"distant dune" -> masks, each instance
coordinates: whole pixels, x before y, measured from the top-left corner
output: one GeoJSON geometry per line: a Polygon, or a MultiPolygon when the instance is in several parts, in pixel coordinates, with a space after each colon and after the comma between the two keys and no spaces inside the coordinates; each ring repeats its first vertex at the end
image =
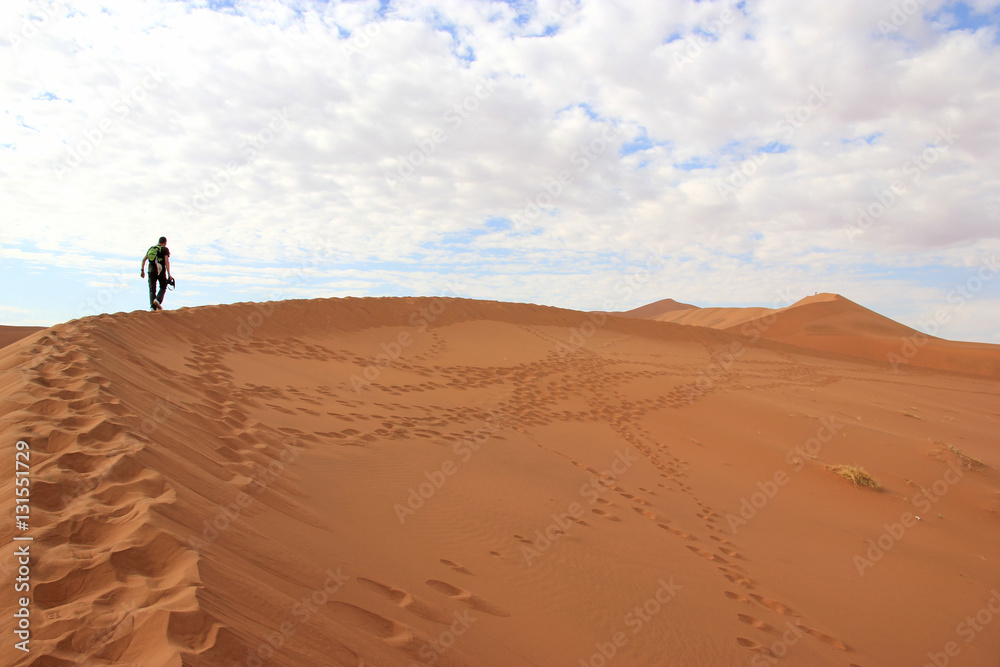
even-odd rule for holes
{"type": "Polygon", "coordinates": [[[44,327],[22,326],[8,326],[0,325],[0,348],[4,347],[25,337],[44,329],[44,327]]]}
{"type": "Polygon", "coordinates": [[[773,312],[773,310],[764,307],[728,308],[708,308],[677,309],[658,315],[652,319],[665,322],[672,322],[686,325],[725,329],[735,326],[773,312]]]}
{"type": "Polygon", "coordinates": [[[664,315],[679,311],[684,311],[692,309],[697,309],[697,307],[690,304],[681,303],[668,298],[625,312],[614,314],[624,317],[650,319],[659,319],[664,315]]]}
{"type": "Polygon", "coordinates": [[[841,296],[833,294],[819,294],[801,300],[786,308],[705,308],[677,309],[655,315],[651,319],[696,326],[709,327],[747,335],[754,339],[763,338],[799,346],[885,362],[895,368],[906,365],[1000,378],[1000,345],[950,341],[929,336],[885,317],[841,296]]]}
{"type": "MultiPolygon", "coordinates": [[[[8,574],[0,664],[33,666],[124,665],[148,667],[325,666],[532,666],[765,665],[854,666],[920,665],[944,655],[950,666],[995,665],[1000,639],[992,624],[974,632],[967,620],[1000,603],[1000,449],[1000,381],[970,369],[994,365],[997,348],[932,341],[895,370],[880,354],[911,331],[843,299],[824,295],[766,316],[709,312],[699,326],[517,304],[451,299],[327,299],[101,315],[51,327],[0,348],[0,442],[6,443],[0,492],[8,516],[14,517],[16,441],[30,446],[30,527],[0,541],[0,567],[8,574]],[[16,549],[30,548],[30,650],[14,648],[16,549]]],[[[661,301],[650,317],[670,311],[661,301]]]]}

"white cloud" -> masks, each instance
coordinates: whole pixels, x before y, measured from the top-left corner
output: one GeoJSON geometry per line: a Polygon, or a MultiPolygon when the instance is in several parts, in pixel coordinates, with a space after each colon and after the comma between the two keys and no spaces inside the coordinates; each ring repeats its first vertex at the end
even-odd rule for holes
{"type": "MultiPolygon", "coordinates": [[[[855,0],[815,6],[789,0],[614,3],[548,0],[515,8],[504,2],[422,1],[325,3],[239,2],[234,10],[213,11],[200,2],[12,2],[0,15],[0,95],[5,101],[0,120],[0,255],[23,260],[37,250],[48,259],[96,252],[137,258],[161,233],[169,236],[176,269],[211,303],[215,283],[265,290],[289,277],[259,269],[322,254],[323,289],[374,293],[388,285],[430,291],[451,273],[469,273],[476,296],[599,309],[603,287],[641,264],[646,248],[660,248],[671,258],[660,281],[630,295],[637,300],[672,296],[688,301],[765,300],[782,284],[807,284],[816,291],[864,290],[879,304],[895,291],[927,287],[923,270],[996,249],[1000,214],[1000,94],[994,78],[1000,64],[995,26],[951,31],[932,21],[944,2],[928,0],[920,12],[893,16],[891,7],[855,0]],[[526,223],[515,229],[487,228],[488,220],[518,216],[526,223]],[[885,282],[878,266],[910,269],[885,282]],[[859,224],[859,209],[883,212],[859,224]],[[621,147],[642,138],[636,151],[624,156],[621,147]],[[950,128],[954,141],[942,144],[940,131],[950,128]],[[216,271],[226,265],[256,270],[216,271]]],[[[306,297],[311,285],[286,284],[288,290],[306,297]]],[[[984,315],[989,326],[1000,329],[1000,315],[984,315]]],[[[984,13],[998,3],[981,0],[974,7],[984,13]]]]}

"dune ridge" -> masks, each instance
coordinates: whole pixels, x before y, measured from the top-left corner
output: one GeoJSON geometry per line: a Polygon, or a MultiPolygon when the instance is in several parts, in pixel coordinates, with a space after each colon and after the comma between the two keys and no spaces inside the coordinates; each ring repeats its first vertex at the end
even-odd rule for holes
{"type": "Polygon", "coordinates": [[[664,317],[677,311],[695,310],[699,307],[686,303],[678,302],[673,299],[668,298],[633,309],[615,314],[623,317],[647,319],[659,319],[664,318],[663,321],[671,321],[664,317]]]}
{"type": "Polygon", "coordinates": [[[0,349],[8,345],[37,332],[45,329],[45,327],[31,326],[18,326],[0,325],[0,349]]]}
{"type": "Polygon", "coordinates": [[[894,369],[906,366],[1000,378],[1000,345],[947,340],[919,332],[836,294],[823,293],[804,298],[789,306],[777,309],[760,307],[736,308],[704,308],[678,309],[656,314],[651,318],[661,321],[701,327],[709,327],[748,336],[754,339],[764,338],[786,344],[861,358],[888,364],[894,369]]]}
{"type": "MultiPolygon", "coordinates": [[[[999,388],[994,380],[882,364],[709,328],[528,305],[453,299],[389,298],[298,301],[103,315],[53,327],[0,349],[0,430],[5,441],[28,440],[34,454],[32,495],[34,647],[30,657],[0,648],[5,664],[45,665],[564,665],[597,664],[613,650],[615,664],[772,664],[849,665],[916,664],[954,638],[955,624],[987,600],[1000,554],[1000,457],[995,446],[999,388]],[[829,471],[836,464],[859,464],[879,482],[880,491],[860,489],[829,471]],[[884,528],[908,510],[925,516],[878,554],[884,528]]],[[[982,632],[952,664],[979,664],[1000,649],[1000,637],[982,632]]],[[[2,498],[13,497],[9,473],[0,480],[2,498]]],[[[9,563],[12,548],[4,542],[0,563],[9,563]]]]}

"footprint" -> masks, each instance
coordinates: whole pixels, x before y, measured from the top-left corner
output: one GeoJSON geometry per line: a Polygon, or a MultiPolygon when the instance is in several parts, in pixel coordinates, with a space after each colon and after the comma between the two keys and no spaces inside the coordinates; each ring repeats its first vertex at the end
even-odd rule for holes
{"type": "Polygon", "coordinates": [[[413,634],[403,625],[385,617],[349,603],[335,601],[327,604],[332,613],[337,619],[364,630],[395,645],[408,643],[413,640],[413,634]]]}
{"type": "Polygon", "coordinates": [[[605,511],[598,508],[593,508],[591,512],[606,519],[617,522],[621,522],[620,518],[605,511]]]}
{"type": "Polygon", "coordinates": [[[431,579],[426,581],[427,585],[439,592],[455,600],[460,601],[477,610],[497,616],[504,617],[510,616],[510,613],[478,596],[466,590],[443,581],[431,579]]]}
{"type": "Polygon", "coordinates": [[[450,560],[446,559],[439,559],[439,563],[440,562],[445,565],[458,572],[468,575],[472,576],[472,573],[466,568],[450,560]]]}
{"type": "Polygon", "coordinates": [[[653,513],[647,510],[643,509],[639,507],[633,507],[633,510],[642,516],[651,520],[657,520],[657,516],[653,513]]]}
{"type": "Polygon", "coordinates": [[[778,630],[765,622],[745,614],[737,614],[738,619],[742,622],[763,631],[773,634],[779,634],[778,630]]]}
{"type": "Polygon", "coordinates": [[[702,557],[706,559],[714,562],[718,562],[726,564],[729,564],[729,562],[720,556],[711,553],[703,550],[695,546],[690,546],[690,544],[687,548],[702,557]]]}
{"type": "Polygon", "coordinates": [[[842,642],[831,636],[819,631],[797,623],[796,626],[804,632],[813,636],[843,651],[847,651],[848,647],[842,642]]]}
{"type": "Polygon", "coordinates": [[[754,589],[754,586],[750,578],[737,571],[728,569],[720,566],[720,571],[722,571],[726,579],[732,583],[738,584],[744,588],[750,590],[754,589]]]}
{"type": "Polygon", "coordinates": [[[422,601],[416,599],[409,593],[405,591],[374,580],[358,577],[358,582],[386,597],[399,607],[408,611],[422,618],[438,623],[449,623],[450,617],[444,612],[434,608],[422,601]]]}
{"type": "Polygon", "coordinates": [[[662,528],[678,536],[689,540],[696,541],[697,538],[690,534],[684,531],[670,526],[662,523],[657,524],[662,528]]]}
{"type": "Polygon", "coordinates": [[[797,617],[801,615],[799,614],[789,607],[775,600],[769,598],[765,598],[757,594],[750,594],[750,597],[763,606],[771,610],[784,615],[797,617]]]}

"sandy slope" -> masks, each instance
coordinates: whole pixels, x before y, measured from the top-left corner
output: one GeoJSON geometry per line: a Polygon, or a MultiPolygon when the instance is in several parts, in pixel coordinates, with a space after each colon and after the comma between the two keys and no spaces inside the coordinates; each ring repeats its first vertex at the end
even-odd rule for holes
{"type": "Polygon", "coordinates": [[[44,327],[24,326],[14,326],[0,325],[0,348],[4,347],[21,339],[44,329],[44,327]]]}
{"type": "Polygon", "coordinates": [[[614,314],[624,317],[650,319],[660,319],[674,312],[699,309],[691,304],[682,303],[668,298],[627,311],[614,314]]]}
{"type": "Polygon", "coordinates": [[[763,338],[793,345],[880,361],[895,369],[907,366],[928,368],[1000,378],[1000,347],[995,345],[945,340],[921,333],[835,294],[818,294],[801,300],[786,308],[705,308],[677,309],[649,316],[650,319],[725,330],[747,336],[752,340],[763,338]]]}
{"type": "Polygon", "coordinates": [[[652,318],[661,321],[696,326],[725,329],[745,323],[773,312],[773,309],[762,307],[728,308],[716,307],[702,308],[679,309],[660,314],[652,318]]]}
{"type": "MultiPolygon", "coordinates": [[[[952,648],[949,665],[993,665],[1000,650],[1000,622],[987,607],[1000,584],[999,384],[993,380],[834,357],[716,330],[515,304],[429,299],[344,299],[237,305],[87,318],[35,334],[0,351],[0,438],[5,452],[0,498],[12,504],[13,442],[23,438],[32,447],[32,654],[24,657],[5,641],[0,663],[39,665],[545,665],[920,665],[952,648]],[[825,469],[828,464],[861,464],[883,485],[880,491],[858,488],[825,469]],[[974,632],[965,619],[985,609],[992,621],[974,632]]],[[[11,582],[13,546],[4,538],[0,562],[11,582]]],[[[15,599],[8,585],[3,609],[8,639],[15,599]]]]}

